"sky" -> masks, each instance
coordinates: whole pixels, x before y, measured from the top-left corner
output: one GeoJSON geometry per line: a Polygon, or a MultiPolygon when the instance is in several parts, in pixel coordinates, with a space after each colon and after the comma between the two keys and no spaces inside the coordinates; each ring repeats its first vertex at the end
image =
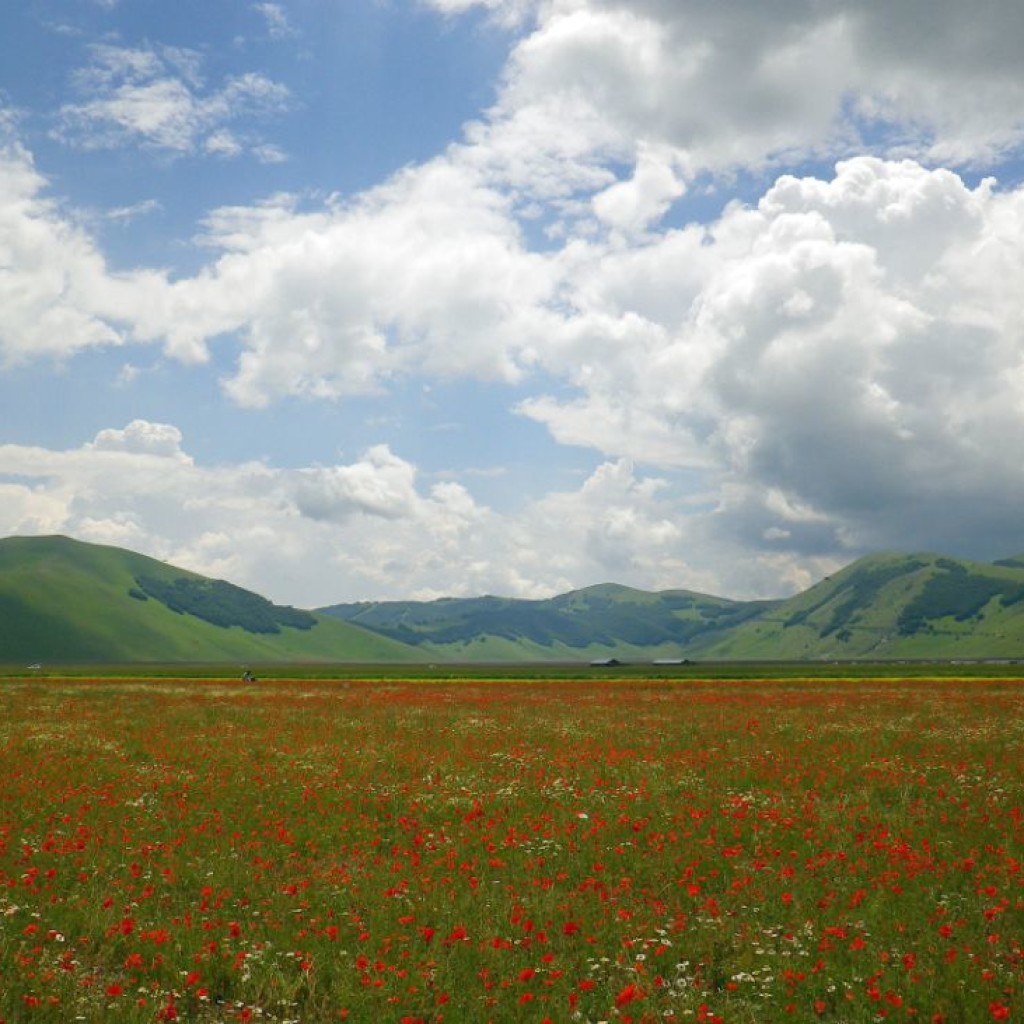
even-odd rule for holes
{"type": "Polygon", "coordinates": [[[58,534],[132,549],[305,608],[345,601],[493,594],[534,599],[609,580],[646,589],[684,588],[734,598],[788,596],[871,551],[925,551],[988,560],[1024,553],[1024,32],[1024,5],[1012,0],[418,0],[27,0],[0,5],[0,536],[58,534]]]}

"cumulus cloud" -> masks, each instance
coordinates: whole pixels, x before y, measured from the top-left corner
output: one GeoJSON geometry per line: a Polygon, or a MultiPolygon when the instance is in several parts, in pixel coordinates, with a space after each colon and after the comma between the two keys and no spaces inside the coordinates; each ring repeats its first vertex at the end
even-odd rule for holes
{"type": "MultiPolygon", "coordinates": [[[[396,373],[439,373],[515,381],[537,364],[575,378],[604,372],[598,355],[636,346],[634,362],[653,360],[662,371],[683,354],[660,336],[678,326],[643,307],[650,301],[676,305],[706,278],[711,259],[696,249],[694,271],[672,264],[677,280],[653,265],[663,253],[692,248],[707,232],[665,232],[659,222],[696,175],[868,145],[872,127],[885,121],[884,147],[930,154],[955,127],[989,126],[975,158],[1012,144],[1021,121],[1018,104],[973,103],[979,92],[959,86],[987,73],[979,40],[995,40],[1015,13],[1000,2],[977,14],[968,48],[953,60],[941,31],[927,32],[932,50],[912,56],[919,89],[912,96],[894,51],[875,45],[885,29],[906,30],[901,12],[795,0],[769,12],[753,2],[714,6],[635,0],[577,0],[536,5],[536,17],[512,51],[497,105],[446,152],[351,201],[303,211],[292,197],[211,213],[205,240],[223,253],[197,277],[180,281],[136,326],[137,339],[163,339],[172,354],[201,359],[210,336],[238,331],[243,351],[226,387],[237,401],[257,406],[284,394],[335,397],[379,389],[396,373]],[[583,286],[621,293],[627,288],[600,271],[602,263],[637,272],[644,264],[658,285],[633,277],[629,308],[611,315],[580,298],[583,286]],[[525,241],[532,217],[539,217],[556,244],[542,252],[525,241]],[[945,59],[963,79],[950,81],[945,59]]],[[[905,238],[903,260],[928,260],[932,249],[923,214],[905,238]]],[[[929,24],[960,24],[953,5],[930,7],[929,24]]],[[[208,137],[210,147],[229,153],[235,138],[225,129],[208,137]]],[[[809,293],[791,295],[789,311],[811,315],[809,293]]],[[[867,194],[844,215],[855,218],[883,198],[867,194]]],[[[1010,65],[996,61],[989,81],[998,85],[1010,65]]],[[[684,355],[688,362],[710,358],[696,343],[684,355]]],[[[959,226],[939,215],[932,230],[957,231],[959,226]]],[[[528,5],[490,4],[496,11],[525,13],[528,5]]],[[[621,388],[628,358],[611,360],[621,388]]],[[[742,223],[739,216],[723,221],[718,234],[742,223]]],[[[470,5],[435,2],[450,14],[470,5]]],[[[658,420],[672,419],[671,401],[658,420]]]]}
{"type": "Polygon", "coordinates": [[[769,7],[754,0],[719,5],[667,0],[554,0],[540,5],[538,22],[513,51],[493,124],[497,132],[528,131],[542,146],[536,160],[563,146],[565,104],[576,103],[579,121],[591,135],[590,144],[628,154],[651,144],[677,151],[689,167],[718,169],[761,164],[800,154],[872,147],[880,136],[903,153],[961,163],[990,158],[1021,143],[1023,87],[1012,52],[1022,29],[1020,8],[1011,0],[996,0],[976,10],[954,2],[931,3],[924,0],[895,5],[787,0],[769,7]]]}
{"type": "Polygon", "coordinates": [[[355,465],[327,467],[303,471],[296,497],[297,507],[302,514],[316,520],[343,520],[355,513],[363,513],[387,519],[399,519],[409,515],[415,504],[416,499],[414,467],[391,453],[387,446],[380,445],[369,450],[364,461],[355,465]]]}
{"type": "Polygon", "coordinates": [[[60,343],[53,340],[71,334],[81,346],[118,342],[118,335],[108,324],[92,316],[77,303],[66,301],[67,270],[75,268],[84,276],[102,274],[102,261],[85,237],[51,215],[53,209],[34,199],[41,182],[26,151],[11,147],[0,156],[0,231],[3,241],[5,271],[0,278],[0,336],[8,353],[16,347],[26,353],[47,352],[60,343]]]}
{"type": "Polygon", "coordinates": [[[661,480],[642,477],[624,461],[603,465],[576,490],[549,495],[505,515],[479,504],[465,487],[453,481],[424,482],[415,466],[383,446],[373,447],[355,461],[341,465],[276,470],[261,463],[201,466],[183,451],[181,434],[175,426],[137,420],[122,428],[107,428],[77,449],[62,451],[12,445],[0,445],[0,534],[65,532],[95,542],[123,545],[185,567],[260,589],[271,597],[306,606],[351,599],[496,593],[536,598],[608,578],[679,585],[679,573],[703,579],[683,558],[684,532],[674,520],[674,501],[661,480]]]}
{"type": "Polygon", "coordinates": [[[210,153],[222,156],[235,156],[246,150],[246,143],[226,126],[231,122],[253,122],[283,113],[292,102],[287,87],[253,71],[226,79],[218,88],[207,88],[203,80],[199,53],[170,47],[135,49],[105,45],[94,47],[91,64],[73,76],[82,101],[61,107],[53,135],[66,144],[87,149],[114,148],[132,144],[178,154],[210,153]]]}
{"type": "Polygon", "coordinates": [[[171,312],[183,346],[203,343],[211,331],[241,330],[245,346],[235,374],[227,383],[228,392],[242,404],[259,405],[286,394],[332,397],[377,391],[394,372],[413,372],[512,380],[523,370],[517,352],[552,283],[545,258],[527,252],[504,199],[464,168],[441,159],[402,174],[350,204],[339,204],[306,213],[294,197],[280,196],[258,208],[219,209],[208,218],[205,241],[223,253],[201,276],[176,283],[164,306],[139,330],[158,338],[171,312]]]}
{"type": "MultiPolygon", "coordinates": [[[[225,386],[237,401],[258,406],[288,393],[331,398],[379,389],[396,373],[421,372],[515,380],[542,360],[548,368],[582,348],[624,345],[624,323],[578,315],[580,274],[599,279],[593,268],[602,261],[639,266],[652,251],[645,240],[696,174],[869,144],[869,127],[885,121],[885,145],[930,154],[948,133],[962,142],[986,134],[974,159],[1014,144],[1024,109],[1009,92],[995,105],[980,84],[1001,89],[1012,66],[1002,41],[1020,14],[1006,1],[972,13],[972,33],[951,53],[963,13],[950,3],[915,12],[929,28],[910,52],[915,75],[907,77],[903,50],[879,44],[886,32],[905,33],[913,22],[901,11],[794,0],[770,10],[752,2],[714,6],[646,0],[552,0],[544,3],[486,3],[495,13],[530,15],[511,54],[496,106],[444,154],[354,199],[307,210],[289,196],[211,213],[204,241],[221,251],[201,273],[172,284],[152,274],[145,302],[96,301],[96,315],[70,333],[90,344],[123,340],[118,317],[134,341],[159,341],[177,359],[203,360],[212,337],[237,333],[243,351],[225,386]],[[536,216],[556,244],[540,253],[525,240],[536,216]],[[991,42],[998,59],[981,59],[991,42]]],[[[274,112],[289,101],[281,86],[253,73],[206,88],[199,54],[186,50],[105,46],[76,78],[88,100],[65,110],[65,126],[78,125],[82,144],[129,137],[160,148],[233,156],[247,149],[266,162],[283,158],[279,150],[254,142],[227,122],[237,115],[274,112]]],[[[636,311],[646,322],[645,354],[665,322],[636,311]]],[[[434,0],[434,6],[452,15],[475,5],[461,0],[434,0]]],[[[678,232],[661,232],[660,246],[678,245],[678,232]]],[[[272,19],[280,5],[262,4],[254,8],[272,19]]],[[[667,302],[676,282],[664,282],[658,301],[667,302]]],[[[695,274],[682,270],[684,294],[695,274]]]]}
{"type": "Polygon", "coordinates": [[[664,160],[651,153],[641,153],[631,180],[617,182],[593,197],[593,207],[598,218],[613,227],[626,232],[640,232],[661,219],[676,199],[684,193],[685,187],[676,174],[670,160],[664,160]]]}
{"type": "MultiPolygon", "coordinates": [[[[600,316],[631,336],[599,348],[601,371],[578,362],[574,378],[578,393],[570,399],[536,398],[523,402],[523,412],[545,423],[560,440],[613,452],[645,452],[647,461],[683,466],[716,465],[721,493],[717,528],[809,551],[952,543],[976,508],[975,553],[999,554],[1024,544],[1010,509],[1024,496],[1024,475],[1014,454],[1024,442],[1024,351],[1020,348],[1021,313],[1012,295],[1021,287],[1024,250],[1012,235],[1024,211],[1024,192],[998,193],[988,181],[972,189],[952,172],[926,169],[915,163],[862,158],[840,164],[833,179],[782,177],[753,208],[734,207],[705,229],[700,249],[667,236],[650,244],[654,256],[695,258],[700,280],[685,317],[677,324],[654,318],[663,307],[650,304],[643,318],[613,280],[619,261],[605,259],[576,298],[578,320],[600,316]]],[[[558,368],[570,362],[556,344],[550,351],[558,368]]]]}
{"type": "MultiPolygon", "coordinates": [[[[227,335],[239,353],[223,384],[235,402],[256,407],[291,395],[332,400],[382,390],[399,375],[546,383],[517,406],[561,443],[591,448],[607,461],[578,492],[537,497],[512,520],[494,515],[453,482],[425,489],[413,466],[382,445],[349,466],[308,467],[285,475],[257,465],[232,469],[228,497],[181,457],[181,438],[138,424],[105,433],[77,454],[38,453],[43,465],[106,466],[126,459],[173,461],[203,531],[169,545],[198,564],[229,567],[234,531],[223,511],[256,499],[275,512],[252,522],[248,573],[268,534],[286,538],[279,549],[304,559],[306,533],[359,543],[331,546],[332,565],[370,589],[426,587],[431,572],[463,589],[529,593],[602,570],[643,583],[712,571],[692,552],[763,552],[743,567],[748,579],[801,581],[815,568],[874,546],[928,546],[994,556],[1024,547],[1017,520],[1024,476],[1014,457],[1024,439],[1021,288],[1024,283],[1024,190],[967,184],[958,172],[1020,152],[1024,91],[1015,44],[1024,30],[1024,10],[1013,0],[971,8],[946,0],[883,5],[793,0],[715,4],[676,0],[430,0],[451,17],[477,7],[515,27],[496,103],[444,152],[359,195],[315,203],[294,194],[209,212],[199,240],[211,255],[194,275],[110,274],[94,241],[52,200],[25,150],[12,143],[0,157],[0,343],[8,359],[70,354],[91,346],[155,342],[181,361],[205,360],[210,339],[227,335]],[[706,223],[666,228],[667,215],[701,180],[720,185],[745,169],[768,181],[756,203],[729,205],[706,223]],[[645,471],[700,474],[701,507],[680,507],[645,471]],[[782,174],[786,164],[841,157],[833,173],[782,174]],[[419,550],[424,529],[436,546],[419,550]]],[[[75,78],[82,100],[61,111],[60,137],[77,145],[139,144],[173,153],[284,155],[247,134],[246,122],[282,111],[290,99],[281,85],[255,73],[208,86],[200,57],[189,50],[106,48],[75,78]]],[[[115,507],[66,512],[81,528],[165,537],[158,510],[115,507]]],[[[52,523],[64,492],[56,487],[12,495],[17,514],[52,523]]],[[[277,4],[255,4],[270,28],[284,11],[277,4]]]]}
{"type": "Polygon", "coordinates": [[[46,181],[36,169],[30,155],[18,142],[0,140],[0,357],[7,365],[41,357],[61,359],[83,349],[122,345],[135,310],[146,308],[162,288],[163,275],[151,272],[112,274],[93,237],[54,201],[45,196],[46,181]]]}
{"type": "Polygon", "coordinates": [[[157,423],[136,419],[131,422],[123,429],[108,428],[100,431],[87,447],[97,451],[116,451],[175,458],[188,458],[181,451],[182,434],[174,425],[157,423]]]}
{"type": "MultiPolygon", "coordinates": [[[[1024,546],[1015,511],[1024,493],[1024,477],[1013,456],[1024,438],[1020,292],[1024,270],[1024,192],[999,192],[990,181],[970,188],[955,173],[863,157],[844,162],[832,178],[782,176],[753,207],[732,206],[714,223],[652,234],[625,246],[614,239],[576,242],[553,254],[529,254],[499,196],[486,188],[471,193],[447,163],[416,169],[357,204],[303,214],[285,198],[255,210],[219,211],[208,223],[209,240],[224,253],[205,275],[169,286],[132,329],[173,309],[182,346],[215,328],[247,330],[247,349],[229,388],[250,405],[287,393],[334,396],[383,386],[391,372],[522,378],[536,368],[571,390],[522,400],[520,411],[546,425],[558,442],[592,448],[610,458],[705,474],[715,507],[699,515],[677,512],[689,541],[792,555],[791,569],[810,558],[840,557],[878,546],[952,549],[995,557],[1024,546]]],[[[403,522],[418,503],[412,469],[381,447],[357,467],[310,468],[297,477],[290,504],[308,522],[335,525],[366,514],[403,522]]],[[[633,525],[658,537],[662,521],[624,514],[591,531],[597,564],[622,571],[643,562],[615,558],[614,538],[633,525]]],[[[136,427],[97,438],[95,448],[129,450],[158,439],[136,427]]],[[[401,564],[401,538],[372,541],[383,567],[401,564]]],[[[487,580],[495,560],[482,557],[466,580],[487,580]]],[[[172,453],[178,440],[165,434],[157,445],[172,453]]],[[[523,572],[510,583],[528,589],[523,572]]]]}

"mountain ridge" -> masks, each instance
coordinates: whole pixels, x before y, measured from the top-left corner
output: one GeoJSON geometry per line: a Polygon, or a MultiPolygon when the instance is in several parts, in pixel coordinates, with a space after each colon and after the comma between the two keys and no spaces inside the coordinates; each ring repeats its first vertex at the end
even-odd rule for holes
{"type": "Polygon", "coordinates": [[[476,662],[569,662],[585,660],[938,660],[1024,657],[1024,554],[985,564],[933,553],[882,552],[863,557],[792,597],[767,600],[734,600],[683,589],[647,591],[615,583],[597,584],[543,599],[445,597],[431,601],[370,601],[341,603],[307,611],[277,604],[224,580],[214,580],[125,549],[53,536],[0,538],[0,662],[324,662],[347,663],[476,662]]]}
{"type": "Polygon", "coordinates": [[[1024,655],[1024,555],[983,563],[932,553],[881,552],[863,557],[790,598],[740,601],[684,590],[642,591],[618,585],[597,585],[539,601],[493,598],[446,598],[436,602],[360,602],[328,606],[319,610],[411,644],[436,658],[486,657],[495,647],[486,616],[480,614],[480,601],[503,602],[506,615],[528,609],[547,624],[546,636],[521,627],[521,645],[530,657],[637,656],[639,650],[652,657],[770,660],[901,658],[1015,657],[1024,655]],[[608,644],[599,630],[590,629],[588,645],[574,640],[571,611],[583,609],[594,623],[593,611],[603,603],[625,606],[636,606],[624,620],[645,625],[641,635],[620,635],[620,644],[608,644]]]}

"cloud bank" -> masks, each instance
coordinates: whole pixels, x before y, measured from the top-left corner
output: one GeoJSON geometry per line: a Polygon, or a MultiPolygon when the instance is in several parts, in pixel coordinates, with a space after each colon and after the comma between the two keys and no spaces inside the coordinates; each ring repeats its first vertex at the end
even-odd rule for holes
{"type": "Polygon", "coordinates": [[[610,566],[623,581],[640,583],[654,578],[668,587],[682,571],[711,580],[711,572],[687,565],[682,554],[684,537],[658,479],[637,474],[624,460],[604,464],[575,491],[550,494],[504,516],[477,503],[465,487],[453,481],[423,482],[414,466],[381,445],[346,464],[280,469],[257,463],[228,466],[200,466],[182,449],[180,432],[173,425],[135,421],[122,428],[107,428],[77,450],[57,451],[14,445],[0,445],[0,534],[69,534],[91,542],[130,547],[191,569],[258,589],[276,599],[311,606],[355,597],[388,598],[400,593],[417,598],[490,593],[542,596],[569,589],[580,576],[602,575],[610,566]],[[573,524],[569,533],[551,528],[559,522],[573,524]]]}
{"type": "MultiPolygon", "coordinates": [[[[1020,151],[1024,94],[1017,43],[1024,35],[1024,10],[1007,0],[975,9],[933,0],[892,5],[810,2],[710,4],[687,0],[431,0],[438,12],[454,19],[477,7],[507,25],[513,39],[496,103],[443,152],[356,196],[272,195],[259,204],[211,209],[195,240],[209,256],[193,275],[148,268],[112,274],[97,241],[53,198],[26,148],[12,137],[0,158],[0,351],[8,364],[116,345],[160,345],[169,358],[201,364],[217,338],[234,348],[223,391],[235,403],[257,409],[290,398],[337,401],[386,391],[397,379],[496,381],[532,390],[514,411],[545,426],[554,442],[592,450],[598,467],[578,489],[531,497],[516,511],[486,508],[460,483],[423,485],[415,466],[383,444],[348,465],[276,470],[260,464],[202,468],[183,455],[177,427],[140,423],[111,426],[74,453],[1,448],[0,471],[37,480],[9,484],[6,532],[55,529],[139,543],[190,566],[280,588],[275,596],[301,601],[287,581],[314,576],[325,550],[340,583],[321,599],[442,592],[540,594],[603,578],[748,595],[792,589],[867,549],[926,547],[989,558],[1024,549],[1017,513],[1024,491],[1024,370],[1019,295],[1024,284],[1024,190],[981,176],[1020,151]],[[687,202],[713,203],[740,176],[761,183],[749,197],[687,222],[687,202]],[[165,482],[139,498],[112,481],[124,459],[165,482]],[[187,529],[157,507],[172,476],[190,517],[187,529]],[[240,530],[227,521],[244,506],[260,508],[240,530]],[[697,493],[676,484],[681,473],[699,477],[697,493]]],[[[259,74],[206,86],[195,53],[103,47],[76,79],[84,98],[60,110],[58,137],[69,146],[128,146],[229,155],[243,144],[228,123],[241,110],[260,119],[287,110],[288,90],[259,74]]],[[[280,5],[261,4],[269,28],[287,26],[280,5]]]]}

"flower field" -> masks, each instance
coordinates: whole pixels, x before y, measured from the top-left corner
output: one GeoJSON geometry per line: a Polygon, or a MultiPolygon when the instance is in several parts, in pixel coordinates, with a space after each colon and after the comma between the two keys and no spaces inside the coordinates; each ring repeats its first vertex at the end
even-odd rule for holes
{"type": "Polygon", "coordinates": [[[519,682],[270,682],[11,680],[0,686],[0,1021],[571,1022],[979,1021],[1024,1019],[1024,684],[1011,681],[519,682]]]}

